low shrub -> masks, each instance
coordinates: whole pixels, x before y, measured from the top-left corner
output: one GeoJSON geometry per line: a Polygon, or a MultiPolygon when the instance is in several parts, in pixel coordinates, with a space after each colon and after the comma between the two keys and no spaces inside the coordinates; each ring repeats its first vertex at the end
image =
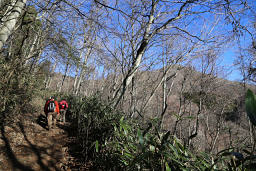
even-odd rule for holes
{"type": "Polygon", "coordinates": [[[148,121],[147,126],[143,126],[136,120],[129,118],[125,118],[123,114],[117,112],[107,105],[101,102],[97,96],[88,97],[86,98],[70,96],[65,98],[69,101],[70,105],[69,112],[71,112],[71,127],[75,128],[76,136],[84,162],[92,162],[93,169],[98,170],[183,170],[249,170],[255,166],[256,156],[251,152],[244,149],[245,155],[239,152],[237,152],[232,148],[224,150],[214,156],[208,153],[192,151],[186,148],[180,140],[170,134],[170,131],[163,131],[158,128],[159,122],[158,118],[148,121]]]}
{"type": "Polygon", "coordinates": [[[112,169],[115,170],[141,170],[145,169],[154,170],[205,170],[211,167],[211,157],[205,154],[201,154],[195,155],[183,146],[180,140],[170,135],[170,131],[165,132],[161,132],[158,128],[156,120],[149,122],[147,127],[143,129],[137,124],[128,120],[124,120],[124,118],[121,118],[119,124],[114,126],[114,136],[103,144],[102,145],[101,151],[98,152],[98,161],[101,162],[97,164],[101,169],[106,170],[112,169]],[[108,165],[104,165],[104,163],[108,163],[108,165]]]}
{"type": "Polygon", "coordinates": [[[114,128],[113,123],[117,124],[121,117],[121,115],[116,112],[110,107],[101,103],[97,96],[94,96],[85,98],[70,96],[66,98],[70,105],[68,112],[71,114],[70,119],[72,129],[75,130],[75,134],[77,138],[77,142],[78,142],[81,148],[81,153],[85,161],[90,160],[96,157],[96,150],[94,147],[96,142],[102,144],[113,136],[114,132],[114,128]]]}

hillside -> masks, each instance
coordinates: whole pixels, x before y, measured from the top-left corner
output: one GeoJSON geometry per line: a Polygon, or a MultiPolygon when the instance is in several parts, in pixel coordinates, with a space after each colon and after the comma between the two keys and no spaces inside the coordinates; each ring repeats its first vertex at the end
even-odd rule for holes
{"type": "Polygon", "coordinates": [[[255,40],[256,30],[256,15],[255,0],[219,0],[209,1],[185,0],[173,1],[145,0],[141,1],[57,0],[0,0],[0,170],[139,170],[188,170],[256,170],[256,85],[256,66],[255,62],[256,52],[255,40]],[[63,100],[68,101],[67,124],[59,123],[55,129],[47,130],[46,124],[51,128],[51,118],[55,118],[55,112],[60,113],[56,107],[63,100]],[[226,76],[234,73],[230,71],[240,72],[234,77],[242,83],[225,80],[226,76]],[[47,123],[43,109],[43,105],[51,114],[47,116],[47,123]],[[47,106],[49,98],[57,100],[47,106]]]}
{"type": "MultiPolygon", "coordinates": [[[[196,129],[197,115],[199,120],[197,135],[194,139],[194,147],[199,150],[210,150],[216,152],[220,151],[230,146],[230,141],[235,146],[242,142],[248,144],[249,128],[248,121],[244,106],[244,96],[245,94],[243,86],[238,82],[234,82],[208,75],[204,75],[190,68],[184,68],[177,70],[178,67],[173,67],[167,76],[170,76],[177,72],[177,75],[168,81],[166,86],[169,91],[167,98],[167,108],[162,121],[162,129],[169,130],[185,142],[190,140],[188,138],[196,129]],[[196,94],[200,91],[203,92],[202,97],[204,105],[199,114],[196,94]]],[[[156,70],[150,71],[138,72],[137,78],[140,78],[136,84],[136,108],[145,117],[141,120],[146,122],[149,118],[160,117],[162,110],[162,85],[157,89],[144,110],[142,109],[146,102],[150,97],[154,88],[161,80],[162,70],[156,70]]],[[[116,82],[113,82],[114,74],[104,79],[94,80],[86,80],[81,85],[81,93],[88,96],[100,91],[101,99],[107,103],[110,96],[113,91],[113,84],[120,84],[119,77],[116,78],[116,82]]],[[[130,103],[131,99],[128,94],[122,103],[122,110],[128,115],[131,111],[130,103]]],[[[74,78],[68,76],[63,87],[63,92],[71,92],[74,78]]],[[[62,78],[62,74],[58,73],[53,77],[53,83],[49,89],[55,90],[62,78]]],[[[247,84],[247,88],[255,90],[255,86],[247,84]]],[[[141,119],[137,113],[134,118],[141,119]]]]}
{"type": "MultiPolygon", "coordinates": [[[[234,120],[228,117],[226,118],[222,117],[223,120],[214,120],[215,115],[208,115],[207,110],[204,111],[207,118],[209,116],[210,125],[205,124],[206,118],[202,115],[199,116],[199,130],[191,145],[192,153],[188,151],[185,138],[187,129],[185,128],[189,122],[185,121],[179,124],[178,130],[174,139],[170,133],[173,131],[172,126],[180,121],[169,113],[164,117],[163,123],[164,131],[158,132],[156,128],[151,126],[149,128],[145,123],[150,124],[146,120],[142,121],[138,119],[133,120],[122,121],[120,114],[116,115],[109,106],[103,104],[94,97],[89,97],[81,98],[69,96],[68,100],[71,107],[72,117],[75,116],[69,123],[65,125],[58,123],[57,128],[49,131],[45,127],[46,122],[45,117],[42,111],[43,103],[42,98],[37,111],[30,113],[22,113],[11,119],[7,118],[5,123],[1,130],[1,135],[0,148],[1,152],[0,159],[0,170],[93,170],[96,168],[104,168],[108,170],[111,168],[135,168],[137,161],[145,168],[159,167],[159,162],[153,163],[149,166],[144,164],[144,160],[138,160],[143,156],[152,151],[152,144],[156,149],[150,158],[145,158],[151,161],[162,161],[164,156],[171,163],[178,160],[183,161],[170,165],[173,169],[187,167],[194,168],[198,166],[209,168],[211,167],[212,157],[205,156],[200,153],[209,151],[209,144],[215,142],[214,150],[219,152],[231,145],[236,150],[242,149],[241,144],[247,145],[248,140],[244,139],[249,136],[249,131],[246,115],[238,117],[234,120]],[[218,125],[217,121],[221,121],[224,125],[220,125],[219,129],[213,129],[211,133],[208,129],[218,125]],[[132,161],[130,165],[123,165],[122,160],[132,161]],[[143,130],[143,134],[144,138],[140,137],[140,129],[143,130]],[[146,146],[142,148],[147,151],[141,151],[141,145],[146,146]],[[95,145],[96,140],[99,144],[100,148],[95,145]],[[189,157],[183,158],[183,155],[192,155],[189,157]],[[129,154],[123,156],[124,150],[129,154]],[[114,128],[113,125],[120,127],[120,129],[114,128]],[[217,130],[219,136],[214,136],[217,130]],[[72,129],[72,124],[77,129],[72,129]],[[162,156],[162,155],[170,153],[170,155],[162,156]],[[152,136],[152,140],[147,138],[152,136]],[[162,143],[166,141],[166,146],[162,143]],[[170,145],[175,145],[171,149],[170,145]],[[178,159],[173,159],[174,155],[178,159]],[[134,130],[130,129],[135,126],[134,130]],[[176,154],[178,150],[179,154],[176,154]]],[[[230,158],[223,158],[224,166],[225,169],[230,158]]],[[[232,91],[231,87],[236,85],[231,84],[228,88],[232,91]]],[[[195,124],[195,120],[191,119],[191,123],[195,124]]],[[[194,109],[197,110],[195,102],[194,109]]],[[[233,117],[233,113],[229,116],[233,117]]]]}

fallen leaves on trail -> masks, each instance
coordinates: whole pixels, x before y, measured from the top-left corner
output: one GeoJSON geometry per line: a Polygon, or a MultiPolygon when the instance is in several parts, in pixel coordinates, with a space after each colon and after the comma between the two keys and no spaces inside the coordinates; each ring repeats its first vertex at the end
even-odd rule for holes
{"type": "Polygon", "coordinates": [[[0,170],[46,170],[50,171],[55,170],[70,170],[67,165],[70,165],[70,157],[68,153],[68,147],[65,146],[68,140],[67,134],[64,130],[57,126],[56,128],[49,131],[37,123],[36,120],[39,116],[38,114],[25,114],[11,124],[2,128],[0,138],[0,170]]]}

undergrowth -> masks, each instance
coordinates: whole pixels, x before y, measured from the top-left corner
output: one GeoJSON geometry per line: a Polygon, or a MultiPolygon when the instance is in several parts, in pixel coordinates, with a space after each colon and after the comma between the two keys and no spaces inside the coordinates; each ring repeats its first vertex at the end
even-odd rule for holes
{"type": "Polygon", "coordinates": [[[146,126],[140,123],[139,121],[124,117],[125,115],[112,109],[111,107],[102,103],[97,96],[88,97],[86,98],[70,96],[64,97],[69,101],[70,105],[69,113],[71,114],[70,120],[71,124],[70,126],[75,130],[76,142],[79,143],[80,153],[80,161],[85,162],[92,162],[92,170],[142,170],[146,169],[151,170],[250,170],[250,168],[255,166],[255,157],[251,154],[244,157],[241,153],[235,152],[232,148],[221,151],[216,156],[202,152],[197,152],[186,148],[180,140],[174,136],[168,131],[161,131],[157,125],[159,121],[158,119],[149,120],[146,126]]]}

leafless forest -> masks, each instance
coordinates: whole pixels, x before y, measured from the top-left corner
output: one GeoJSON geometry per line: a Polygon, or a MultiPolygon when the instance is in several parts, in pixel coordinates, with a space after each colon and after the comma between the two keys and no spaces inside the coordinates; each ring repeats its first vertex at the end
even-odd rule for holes
{"type": "Polygon", "coordinates": [[[151,120],[158,119],[158,126],[163,131],[169,131],[171,135],[179,139],[186,148],[198,152],[204,152],[214,154],[229,148],[238,149],[255,149],[255,129],[247,117],[245,109],[245,95],[248,88],[256,92],[255,64],[256,44],[255,38],[256,26],[256,3],[252,0],[103,0],[0,0],[0,98],[1,124],[9,123],[10,118],[18,113],[30,113],[28,106],[43,105],[44,100],[52,94],[80,97],[97,96],[105,104],[115,110],[121,111],[124,117],[136,120],[144,124],[151,120]],[[223,54],[232,47],[235,53],[229,63],[223,61],[223,54]],[[234,81],[228,81],[231,70],[239,71],[241,76],[234,81]]]}

